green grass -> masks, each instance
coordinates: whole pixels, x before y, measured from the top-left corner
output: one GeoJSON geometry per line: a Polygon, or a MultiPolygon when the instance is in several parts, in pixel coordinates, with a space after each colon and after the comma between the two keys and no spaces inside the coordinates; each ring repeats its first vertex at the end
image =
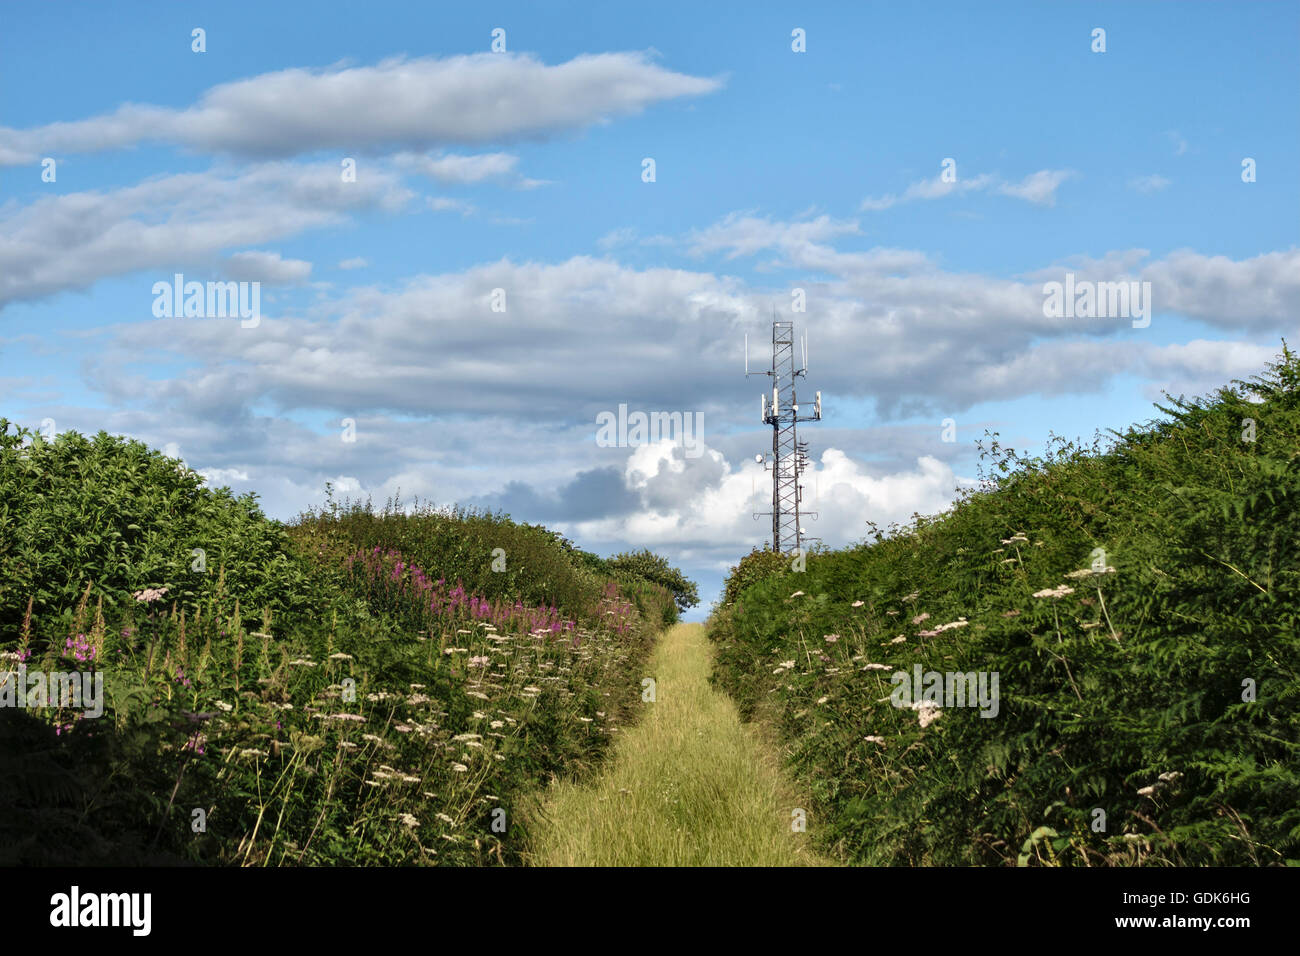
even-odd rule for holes
{"type": "Polygon", "coordinates": [[[806,810],[781,775],[776,762],[754,728],[742,725],[733,702],[707,684],[712,655],[700,624],[679,624],[662,637],[645,674],[654,679],[654,702],[641,701],[638,723],[619,734],[612,761],[594,784],[561,780],[551,787],[544,805],[533,813],[542,822],[530,830],[534,844],[531,861],[540,865],[583,866],[786,866],[821,863],[811,850],[805,832],[794,830],[794,809],[806,810]]]}
{"type": "Polygon", "coordinates": [[[813,796],[819,847],[845,861],[870,864],[1269,865],[1300,862],[1300,359],[1287,349],[1266,375],[1199,400],[1160,407],[1163,417],[1087,447],[1058,440],[1043,458],[1030,459],[991,442],[985,481],[944,515],[918,519],[857,547],[809,556],[805,573],[759,552],[738,565],[708,628],[718,648],[717,683],[736,698],[744,715],[773,726],[789,755],[788,770],[813,796]],[[892,706],[893,674],[919,666],[925,671],[999,674],[1001,708],[994,718],[970,708],[943,707],[923,726],[920,711],[892,706]]]}

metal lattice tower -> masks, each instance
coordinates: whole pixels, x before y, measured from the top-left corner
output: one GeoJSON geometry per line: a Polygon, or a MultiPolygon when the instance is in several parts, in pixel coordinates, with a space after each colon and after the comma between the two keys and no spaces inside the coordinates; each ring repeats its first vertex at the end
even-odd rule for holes
{"type": "MultiPolygon", "coordinates": [[[[774,320],[772,326],[772,367],[764,373],[772,378],[771,394],[762,396],[762,421],[773,428],[772,451],[765,466],[773,475],[771,512],[754,512],[754,519],[770,514],[772,521],[772,547],[774,551],[790,554],[802,550],[803,530],[800,517],[816,518],[816,512],[802,511],[803,487],[800,478],[808,462],[807,443],[797,439],[797,422],[821,420],[821,392],[816,392],[813,415],[800,414],[795,385],[797,377],[806,374],[807,343],[805,338],[802,343],[803,359],[802,368],[796,368],[794,357],[794,323],[774,320]]],[[[746,376],[750,374],[748,367],[748,345],[746,336],[746,376]]],[[[764,462],[764,455],[756,455],[756,461],[764,462]]]]}

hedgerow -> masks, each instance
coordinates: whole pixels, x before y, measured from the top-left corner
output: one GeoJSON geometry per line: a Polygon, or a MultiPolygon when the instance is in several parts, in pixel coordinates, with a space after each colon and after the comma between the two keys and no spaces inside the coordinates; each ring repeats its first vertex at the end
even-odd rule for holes
{"type": "Polygon", "coordinates": [[[0,694],[15,694],[20,675],[79,672],[104,678],[103,714],[37,697],[0,709],[0,863],[84,865],[188,862],[221,865],[487,864],[520,862],[528,839],[515,808],[550,778],[586,774],[638,707],[643,663],[661,622],[676,611],[672,593],[657,583],[577,560],[558,534],[499,515],[452,509],[328,501],[287,526],[264,518],[252,497],[204,488],[199,476],[135,441],[64,433],[50,443],[5,423],[0,431],[0,694]]]}
{"type": "Polygon", "coordinates": [[[1044,457],[1029,458],[992,440],[982,451],[988,464],[980,487],[962,495],[949,512],[881,532],[860,546],[808,558],[807,571],[757,579],[716,610],[709,625],[719,651],[715,680],[735,696],[746,715],[773,721],[786,743],[791,769],[815,797],[824,845],[852,862],[878,864],[1148,864],[1261,865],[1300,862],[1300,679],[1300,363],[1287,346],[1266,375],[1225,387],[1208,398],[1156,406],[1164,417],[1085,446],[1055,438],[1044,457]],[[1000,703],[995,717],[970,707],[895,704],[891,695],[918,664],[923,672],[999,675],[1000,703]]]}

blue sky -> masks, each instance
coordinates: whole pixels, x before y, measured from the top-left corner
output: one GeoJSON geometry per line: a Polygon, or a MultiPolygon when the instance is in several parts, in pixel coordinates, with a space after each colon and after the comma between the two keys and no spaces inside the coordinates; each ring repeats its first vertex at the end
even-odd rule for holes
{"type": "Polygon", "coordinates": [[[272,5],[226,4],[28,4],[7,9],[0,56],[0,414],[27,425],[128,434],[172,451],[216,482],[259,493],[267,512],[283,519],[322,499],[324,482],[381,500],[393,492],[505,509],[521,520],[541,520],[601,554],[644,545],[666,553],[700,580],[707,607],[730,563],[765,537],[749,494],[762,481],[751,456],[771,441],[755,419],[760,380],[742,378],[743,334],[759,352],[774,308],[810,334],[809,387],[824,391],[826,420],[803,431],[817,465],[818,535],[832,545],[860,539],[868,519],[882,523],[942,508],[975,472],[974,440],[990,427],[1019,449],[1150,418],[1160,390],[1195,394],[1259,372],[1294,326],[1299,302],[1300,6],[1282,3],[732,4],[272,5]],[[196,280],[259,281],[262,321],[253,329],[227,318],[155,318],[151,287],[178,272],[196,280]],[[703,413],[708,454],[690,460],[670,447],[598,448],[594,417],[619,407],[703,413]],[[1045,318],[1042,285],[1068,271],[1085,281],[1150,281],[1153,320],[1045,318]],[[794,287],[807,290],[807,313],[789,314],[794,287]],[[485,307],[492,288],[506,289],[506,313],[485,307]],[[342,158],[357,160],[357,182],[340,181],[342,158]],[[357,442],[340,440],[342,418],[356,420],[357,442]],[[206,30],[206,52],[191,51],[192,28],[206,30]],[[957,422],[958,442],[939,440],[947,417],[957,422]],[[504,28],[506,52],[491,52],[493,29],[504,28]],[[41,181],[43,158],[55,159],[56,181],[41,181]],[[955,159],[956,182],[939,179],[944,159],[955,159]],[[806,31],[806,53],[791,50],[793,29],[806,31]],[[1256,161],[1256,182],[1242,182],[1244,158],[1256,161]],[[1094,28],[1105,29],[1106,52],[1092,51],[1094,28]],[[641,180],[644,157],[656,162],[655,182],[641,180]]]}

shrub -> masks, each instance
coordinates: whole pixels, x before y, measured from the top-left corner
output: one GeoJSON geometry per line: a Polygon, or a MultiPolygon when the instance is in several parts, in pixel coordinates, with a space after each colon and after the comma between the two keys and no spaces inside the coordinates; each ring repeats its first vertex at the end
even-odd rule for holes
{"type": "Polygon", "coordinates": [[[1083,446],[1055,439],[1045,456],[1033,460],[992,442],[983,483],[943,515],[916,521],[866,544],[809,559],[806,573],[768,577],[738,588],[737,604],[712,618],[710,634],[720,647],[715,679],[737,697],[746,716],[772,719],[785,739],[793,770],[816,798],[826,846],[853,862],[880,864],[1143,864],[1250,865],[1300,862],[1300,674],[1300,360],[1285,346],[1266,376],[1222,389],[1208,399],[1157,406],[1166,417],[1083,446]],[[891,707],[896,679],[919,666],[923,672],[999,674],[1000,707],[993,718],[968,708],[891,707]]]}
{"type": "Polygon", "coordinates": [[[237,498],[227,489],[203,488],[203,477],[141,443],[100,433],[91,440],[74,432],[63,432],[52,442],[0,418],[0,614],[0,633],[17,634],[30,598],[34,620],[44,626],[54,613],[69,612],[86,591],[112,615],[134,603],[133,594],[149,588],[166,588],[167,600],[193,611],[223,595],[252,612],[292,613],[301,610],[310,596],[305,570],[295,558],[283,528],[263,516],[252,493],[237,498]],[[205,570],[197,571],[195,548],[202,551],[205,570]]]}
{"type": "Polygon", "coordinates": [[[615,574],[624,576],[631,574],[651,583],[660,585],[671,592],[678,610],[684,611],[699,604],[698,592],[695,583],[687,579],[678,569],[671,567],[667,559],[646,549],[640,551],[619,553],[605,563],[615,574]]]}
{"type": "Polygon", "coordinates": [[[743,557],[737,565],[731,568],[725,582],[722,600],[723,604],[733,604],[746,589],[756,583],[781,574],[789,570],[790,559],[780,553],[767,548],[762,549],[754,548],[749,554],[743,557]]]}
{"type": "Polygon", "coordinates": [[[189,862],[223,865],[480,864],[518,862],[525,839],[516,811],[526,795],[557,775],[578,776],[591,769],[637,704],[643,663],[660,622],[676,608],[668,590],[633,575],[622,581],[600,565],[580,560],[549,530],[463,509],[400,508],[329,502],[286,528],[262,516],[252,497],[202,487],[199,477],[137,442],[67,433],[51,444],[4,424],[0,436],[0,684],[24,663],[32,672],[91,671],[104,677],[103,715],[96,719],[59,703],[0,710],[0,864],[147,864],[189,862]],[[207,574],[190,570],[195,546],[207,551],[207,574]]]}

